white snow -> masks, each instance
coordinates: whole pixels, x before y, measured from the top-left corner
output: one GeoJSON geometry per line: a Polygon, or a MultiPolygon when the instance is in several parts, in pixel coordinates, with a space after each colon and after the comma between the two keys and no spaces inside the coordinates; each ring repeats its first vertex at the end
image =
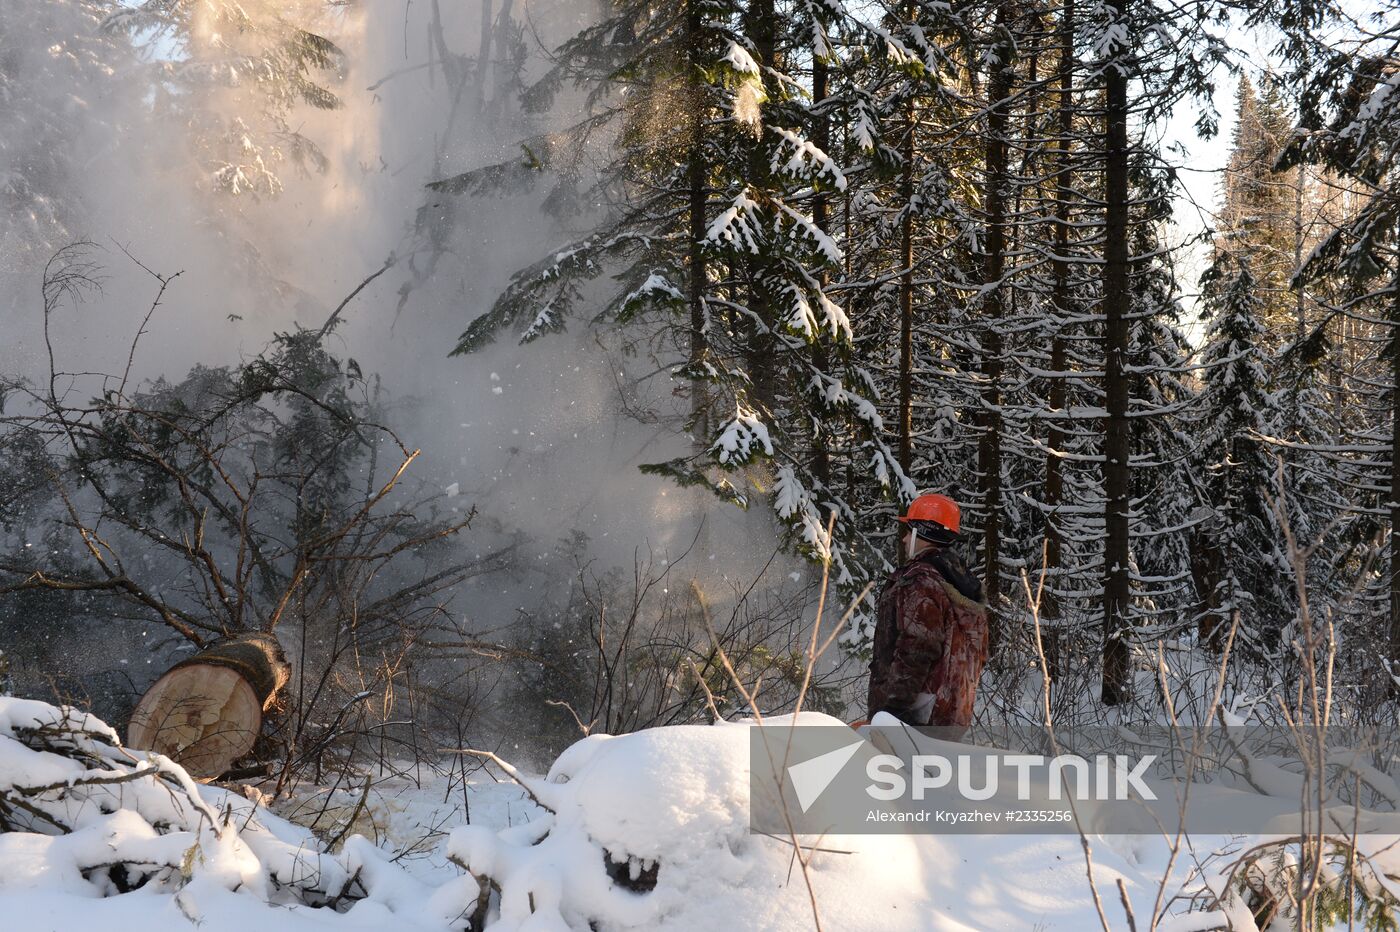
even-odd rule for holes
{"type": "Polygon", "coordinates": [[[784,465],[777,469],[773,485],[774,509],[780,518],[797,521],[802,546],[824,558],[831,555],[831,541],[823,519],[810,493],[802,484],[790,466],[784,465]]]}
{"type": "MultiPolygon", "coordinates": [[[[452,855],[475,874],[491,876],[501,887],[501,900],[488,928],[507,930],[645,929],[660,932],[700,932],[719,929],[808,930],[814,927],[812,902],[789,840],[752,834],[747,830],[749,722],[709,726],[678,726],[616,737],[596,736],[580,741],[559,758],[546,778],[525,778],[530,790],[551,813],[499,832],[473,825],[455,830],[447,846],[452,855]],[[633,893],[608,879],[607,861],[626,866],[632,878],[655,866],[655,888],[633,893]]],[[[926,835],[805,836],[800,843],[820,848],[811,862],[811,879],[822,928],[845,930],[1074,930],[1099,928],[1078,836],[926,835]]],[[[1150,913],[1162,872],[1181,872],[1181,862],[1169,869],[1166,845],[1149,837],[1092,838],[1095,878],[1117,928],[1126,927],[1115,885],[1122,879],[1138,916],[1150,913]]],[[[825,715],[802,713],[799,725],[842,725],[825,715]]],[[[765,718],[767,725],[793,724],[792,716],[765,718]]]]}
{"type": "Polygon", "coordinates": [[[773,446],[767,426],[760,420],[756,412],[739,407],[735,415],[712,445],[711,450],[721,464],[736,465],[746,463],[755,455],[772,456],[773,446]]]}
{"type": "Polygon", "coordinates": [[[734,41],[730,41],[725,55],[721,58],[722,62],[726,63],[735,71],[741,74],[759,74],[759,67],[747,50],[734,41]]]}
{"type": "Polygon", "coordinates": [[[197,925],[203,929],[257,929],[382,928],[390,919],[406,932],[448,929],[477,894],[476,884],[468,876],[430,886],[391,861],[392,855],[353,835],[339,854],[327,854],[313,835],[224,790],[196,785],[179,766],[160,756],[122,749],[114,732],[91,716],[33,701],[0,697],[0,799],[17,802],[0,809],[0,842],[0,916],[8,917],[5,927],[31,932],[99,927],[114,932],[197,925]],[[341,914],[325,905],[348,894],[341,914]]]}
{"type": "Polygon", "coordinates": [[[840,191],[845,191],[848,183],[844,173],[829,155],[810,141],[790,130],[774,125],[770,129],[779,137],[780,143],[774,150],[771,160],[772,171],[815,180],[824,180],[840,191]]]}
{"type": "Polygon", "coordinates": [[[727,208],[715,217],[708,227],[705,238],[706,242],[725,245],[757,255],[761,249],[761,221],[758,203],[749,197],[746,191],[741,191],[727,208]]]}
{"type": "MultiPolygon", "coordinates": [[[[0,831],[0,912],[6,929],[39,932],[99,928],[109,932],[196,927],[205,932],[299,932],[372,929],[399,932],[462,932],[476,906],[482,881],[492,886],[486,928],[505,932],[812,930],[814,908],[824,928],[876,932],[1040,929],[1073,932],[1099,928],[1079,836],[949,835],[921,834],[800,837],[798,843],[814,848],[809,887],[788,839],[752,834],[748,826],[750,721],[659,728],[621,736],[591,735],[564,751],[545,776],[515,775],[522,787],[477,778],[465,788],[441,776],[418,783],[404,776],[379,783],[368,810],[377,842],[352,834],[339,853],[326,853],[313,834],[226,790],[191,785],[178,766],[120,748],[111,730],[93,718],[37,702],[0,698],[0,787],[28,787],[26,798],[72,828],[0,831]],[[148,876],[139,890],[121,893],[110,866],[119,861],[148,876]],[[31,738],[34,728],[71,733],[73,758],[31,738]],[[444,842],[423,844],[438,826],[448,833],[444,842]],[[474,821],[463,825],[461,803],[469,805],[474,821]],[[83,784],[102,775],[124,783],[83,784]]],[[[1198,863],[1213,864],[1205,880],[1218,885],[1229,860],[1210,858],[1219,845],[1244,839],[1198,839],[1173,862],[1161,836],[1101,836],[1090,833],[1094,878],[1113,928],[1127,928],[1118,888],[1120,880],[1141,926],[1150,915],[1164,874],[1169,899],[1198,863]]],[[[1159,929],[1219,929],[1226,919],[1175,909],[1159,929]]],[[[765,717],[764,725],[842,725],[826,715],[765,717]]],[[[1365,838],[1367,852],[1381,857],[1391,839],[1365,838]]],[[[1248,916],[1236,899],[1225,906],[1232,918],[1248,916]]],[[[315,811],[318,791],[307,787],[306,810],[315,811]]]]}

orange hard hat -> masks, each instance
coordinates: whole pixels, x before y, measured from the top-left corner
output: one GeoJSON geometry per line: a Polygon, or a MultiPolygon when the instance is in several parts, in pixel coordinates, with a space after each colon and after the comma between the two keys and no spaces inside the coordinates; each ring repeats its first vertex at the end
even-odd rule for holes
{"type": "Polygon", "coordinates": [[[911,522],[930,521],[955,534],[960,531],[960,509],[956,502],[947,496],[936,494],[923,494],[914,499],[904,516],[897,519],[901,522],[911,522]]]}

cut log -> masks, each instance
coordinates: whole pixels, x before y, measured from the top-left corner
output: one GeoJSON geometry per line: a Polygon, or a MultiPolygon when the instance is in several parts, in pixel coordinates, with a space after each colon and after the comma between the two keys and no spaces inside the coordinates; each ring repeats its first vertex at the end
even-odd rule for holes
{"type": "Polygon", "coordinates": [[[128,746],[164,754],[182,765],[195,779],[208,780],[225,773],[234,761],[250,752],[261,729],[263,712],[272,705],[291,672],[278,642],[271,635],[251,634],[220,641],[173,667],[145,692],[130,720],[127,736],[128,746]]]}

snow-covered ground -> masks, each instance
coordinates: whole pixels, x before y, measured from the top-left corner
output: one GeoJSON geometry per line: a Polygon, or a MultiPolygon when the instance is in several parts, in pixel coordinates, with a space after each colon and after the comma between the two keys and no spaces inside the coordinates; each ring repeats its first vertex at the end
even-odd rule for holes
{"type": "MultiPolygon", "coordinates": [[[[0,808],[0,820],[38,830],[0,832],[0,928],[32,932],[139,932],[196,927],[204,932],[300,932],[313,929],[430,932],[465,929],[478,906],[479,878],[491,878],[486,927],[499,930],[809,930],[868,930],[1093,930],[1101,927],[1078,835],[858,835],[800,839],[818,850],[810,861],[811,893],[789,842],[749,832],[748,723],[669,727],[619,737],[592,736],[567,749],[547,774],[498,783],[479,769],[463,789],[461,774],[383,779],[357,810],[359,790],[342,790],[332,800],[310,788],[275,808],[306,822],[320,812],[323,838],[354,814],[356,831],[335,854],[324,853],[313,833],[230,791],[193,785],[173,763],[120,749],[111,731],[91,717],[34,702],[0,698],[0,800],[22,799],[32,811],[0,808]]],[[[1092,867],[1101,905],[1113,929],[1128,928],[1124,895],[1138,918],[1152,915],[1164,874],[1168,901],[1212,848],[1201,841],[1170,864],[1166,842],[1142,835],[1090,837],[1092,867]]],[[[1158,928],[1176,930],[1225,928],[1219,913],[1211,923],[1185,914],[1158,928]]],[[[806,712],[802,723],[832,724],[835,720],[806,712]]]]}

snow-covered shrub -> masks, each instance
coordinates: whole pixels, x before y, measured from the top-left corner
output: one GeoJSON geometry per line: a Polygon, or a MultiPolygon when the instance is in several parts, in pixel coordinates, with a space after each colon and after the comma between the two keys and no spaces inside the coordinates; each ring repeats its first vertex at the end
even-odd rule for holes
{"type": "Polygon", "coordinates": [[[1394,836],[1331,836],[1300,843],[1297,838],[1266,840],[1217,865],[1202,886],[1210,892],[1203,900],[1206,911],[1218,913],[1232,931],[1257,932],[1304,927],[1322,929],[1363,929],[1369,932],[1388,932],[1400,926],[1399,900],[1400,864],[1392,853],[1394,836]]]}
{"type": "Polygon", "coordinates": [[[179,909],[192,921],[199,921],[202,902],[225,891],[242,892],[263,903],[351,910],[386,911],[423,929],[466,930],[466,907],[475,902],[478,890],[474,879],[464,876],[434,889],[408,876],[390,857],[359,835],[349,838],[340,854],[329,854],[309,831],[272,816],[238,795],[196,784],[180,766],[160,755],[126,750],[113,730],[92,715],[31,700],[0,698],[0,866],[0,893],[35,888],[88,897],[117,895],[136,890],[174,895],[179,909]]]}
{"type": "MultiPolygon", "coordinates": [[[[219,637],[272,630],[292,661],[293,681],[273,705],[249,764],[276,764],[280,782],[338,771],[383,738],[432,747],[423,730],[455,730],[478,660],[450,653],[466,636],[451,606],[454,587],[470,577],[500,568],[500,557],[471,555],[457,543],[475,515],[438,508],[436,489],[411,483],[404,474],[418,454],[398,444],[383,420],[379,391],[354,362],[329,348],[333,326],[275,335],[258,355],[231,366],[195,366],[182,378],[129,383],[121,393],[101,390],[121,376],[100,377],[70,395],[46,397],[0,373],[0,394],[21,398],[0,413],[0,476],[25,477],[0,483],[0,642],[25,661],[14,677],[25,694],[88,706],[88,696],[117,721],[163,670],[219,637]],[[409,724],[394,710],[395,696],[408,697],[417,713],[409,724]],[[446,652],[449,660],[433,677],[410,676],[446,652]],[[92,550],[81,542],[100,525],[103,546],[92,550]],[[123,678],[102,688],[103,664],[123,678]],[[167,546],[170,541],[200,542],[188,548],[167,546]]],[[[99,273],[90,249],[75,247],[56,255],[43,280],[44,316],[48,320],[75,293],[93,291],[99,273]]]]}

